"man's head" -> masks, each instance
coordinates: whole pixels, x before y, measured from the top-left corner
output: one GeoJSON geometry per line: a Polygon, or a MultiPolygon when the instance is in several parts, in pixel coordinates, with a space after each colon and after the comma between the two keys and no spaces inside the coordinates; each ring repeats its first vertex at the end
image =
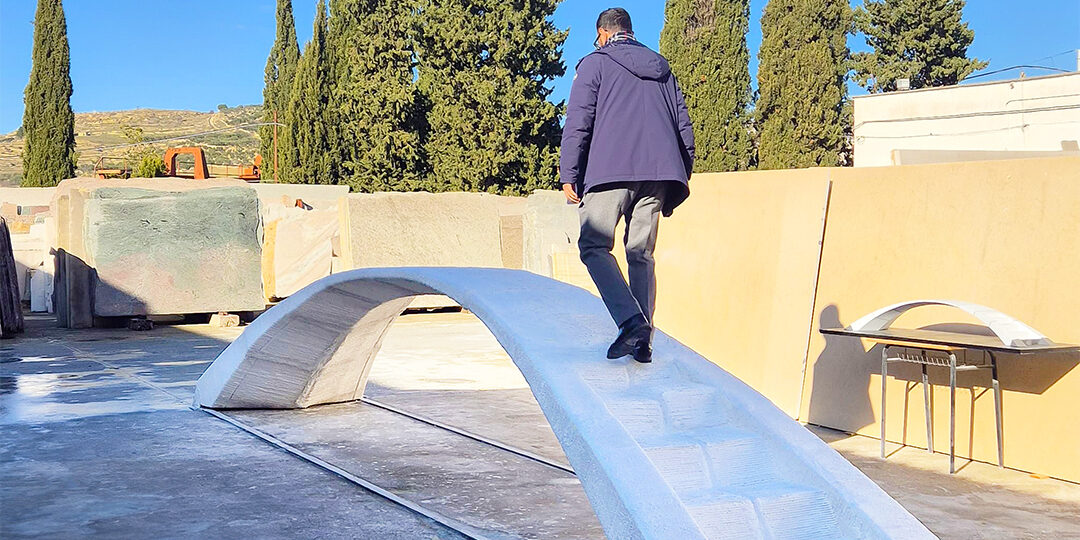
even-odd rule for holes
{"type": "Polygon", "coordinates": [[[594,46],[601,47],[615,34],[621,32],[633,32],[631,19],[629,14],[625,9],[616,7],[607,9],[600,13],[597,20],[597,37],[594,42],[594,46]]]}

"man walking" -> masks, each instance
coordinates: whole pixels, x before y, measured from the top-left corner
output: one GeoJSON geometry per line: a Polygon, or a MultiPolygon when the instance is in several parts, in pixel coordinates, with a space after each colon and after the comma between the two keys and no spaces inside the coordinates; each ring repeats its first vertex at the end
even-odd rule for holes
{"type": "Polygon", "coordinates": [[[618,358],[630,354],[639,362],[651,362],[652,321],[656,290],[653,255],[660,213],[667,217],[689,195],[688,180],[692,169],[694,146],[692,127],[683,97],[665,59],[634,39],[630,16],[622,7],[604,10],[597,19],[596,49],[578,63],[569,101],[562,139],[560,173],[563,190],[569,202],[578,204],[581,229],[578,245],[581,257],[620,332],[608,350],[607,358],[618,358]],[[612,254],[616,225],[625,219],[624,243],[629,273],[628,286],[612,254]]]}

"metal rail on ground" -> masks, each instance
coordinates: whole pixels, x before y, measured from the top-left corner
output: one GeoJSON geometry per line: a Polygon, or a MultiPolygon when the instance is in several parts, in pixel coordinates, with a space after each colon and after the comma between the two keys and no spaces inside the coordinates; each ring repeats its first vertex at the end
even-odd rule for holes
{"type": "Polygon", "coordinates": [[[218,411],[211,409],[192,407],[224,421],[266,442],[344,479],[387,500],[397,504],[453,530],[471,539],[480,540],[491,540],[476,528],[410,501],[397,495],[392,492],[287,443],[277,438],[218,411]]]}
{"type": "Polygon", "coordinates": [[[514,454],[576,476],[575,472],[571,467],[554,461],[529,451],[512,446],[432,419],[412,413],[385,403],[366,397],[360,398],[362,402],[391,412],[476,441],[514,454]]]}
{"type": "MultiPolygon", "coordinates": [[[[376,495],[436,522],[468,538],[475,540],[494,540],[484,534],[476,528],[405,499],[375,484],[321,459],[303,451],[283,441],[216,410],[188,405],[191,410],[204,412],[310,463],[338,476],[376,495]]],[[[80,356],[114,371],[119,376],[130,379],[165,394],[182,403],[188,401],[141,376],[121,370],[120,366],[91,357],[88,353],[65,343],[65,347],[80,356]]],[[[415,418],[436,427],[444,427],[430,421],[415,418]]],[[[393,411],[405,416],[412,416],[404,411],[393,411]]],[[[514,453],[527,457],[522,450],[514,453]]],[[[389,406],[382,406],[383,409],[391,410],[389,406]]],[[[478,442],[485,442],[473,436],[478,442]]],[[[381,406],[373,402],[373,406],[381,406]]],[[[468,436],[462,431],[461,435],[468,436]]]]}

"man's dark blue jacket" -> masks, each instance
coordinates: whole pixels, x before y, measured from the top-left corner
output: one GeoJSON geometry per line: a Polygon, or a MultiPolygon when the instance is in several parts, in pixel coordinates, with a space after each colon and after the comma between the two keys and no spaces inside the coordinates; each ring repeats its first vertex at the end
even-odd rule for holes
{"type": "Polygon", "coordinates": [[[694,158],[694,137],[685,101],[667,62],[662,56],[634,40],[623,40],[606,45],[584,57],[578,64],[570,95],[561,145],[560,174],[562,183],[574,183],[579,196],[602,184],[633,181],[663,181],[669,184],[663,213],[668,216],[689,194],[688,182],[694,158]]]}

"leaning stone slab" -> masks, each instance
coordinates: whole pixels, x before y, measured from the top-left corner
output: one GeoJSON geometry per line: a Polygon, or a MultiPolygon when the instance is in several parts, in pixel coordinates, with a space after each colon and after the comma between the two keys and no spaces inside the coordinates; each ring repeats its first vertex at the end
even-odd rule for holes
{"type": "Polygon", "coordinates": [[[16,265],[12,250],[11,237],[6,219],[0,216],[0,338],[7,338],[23,331],[24,322],[21,310],[21,296],[16,274],[16,265]]]}
{"type": "Polygon", "coordinates": [[[666,540],[799,538],[930,539],[933,534],[839,454],[744,383],[662,332],[657,332],[653,365],[604,358],[606,346],[616,331],[600,299],[579,288],[525,271],[483,268],[371,268],[335,274],[309,286],[264,313],[219,355],[196,384],[194,405],[215,408],[299,408],[360,398],[385,331],[414,295],[447,294],[481,318],[520,369],[559,440],[609,538],[666,540]]]}

